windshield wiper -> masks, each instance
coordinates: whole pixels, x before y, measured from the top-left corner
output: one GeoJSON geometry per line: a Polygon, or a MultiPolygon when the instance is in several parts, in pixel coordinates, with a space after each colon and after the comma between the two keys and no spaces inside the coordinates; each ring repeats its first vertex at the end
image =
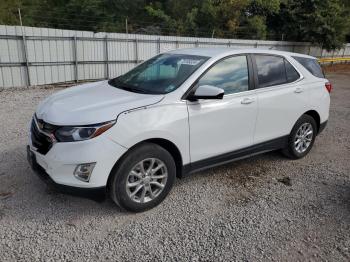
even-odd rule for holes
{"type": "Polygon", "coordinates": [[[138,93],[149,93],[145,91],[145,90],[137,88],[130,86],[124,85],[118,86],[120,85],[116,86],[124,90],[138,93]]]}
{"type": "Polygon", "coordinates": [[[128,91],[138,93],[143,93],[147,94],[148,92],[146,90],[140,89],[130,85],[128,85],[122,82],[116,78],[108,81],[109,84],[114,87],[122,89],[128,91]]]}

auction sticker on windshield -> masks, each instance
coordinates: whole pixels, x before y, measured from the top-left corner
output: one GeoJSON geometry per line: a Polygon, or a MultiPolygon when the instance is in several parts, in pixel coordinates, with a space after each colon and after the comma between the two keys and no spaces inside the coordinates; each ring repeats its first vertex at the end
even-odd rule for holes
{"type": "Polygon", "coordinates": [[[198,64],[204,60],[200,59],[199,60],[193,59],[181,59],[179,62],[179,64],[190,65],[194,66],[198,64]]]}

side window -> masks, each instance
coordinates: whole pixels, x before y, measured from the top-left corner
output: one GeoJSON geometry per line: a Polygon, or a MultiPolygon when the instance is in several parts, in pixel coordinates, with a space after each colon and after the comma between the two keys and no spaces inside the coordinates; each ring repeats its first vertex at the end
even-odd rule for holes
{"type": "Polygon", "coordinates": [[[255,58],[257,69],[259,88],[267,87],[271,86],[284,84],[293,82],[300,78],[299,74],[296,70],[285,58],[277,56],[269,55],[255,55],[255,58]]]}
{"type": "Polygon", "coordinates": [[[225,95],[249,90],[248,69],[247,59],[246,56],[234,56],[221,61],[216,64],[206,72],[204,76],[198,81],[198,85],[210,85],[215,86],[221,88],[225,91],[225,95]]]}
{"type": "Polygon", "coordinates": [[[316,59],[301,57],[293,56],[293,58],[306,68],[309,72],[315,76],[320,78],[324,78],[325,77],[322,70],[321,66],[319,64],[316,59]]]}
{"type": "Polygon", "coordinates": [[[269,55],[255,55],[255,59],[257,68],[259,88],[283,84],[287,82],[286,72],[284,63],[284,59],[281,57],[269,55]]]}
{"type": "Polygon", "coordinates": [[[284,60],[285,68],[286,72],[287,82],[290,83],[295,81],[299,79],[300,77],[299,73],[296,70],[285,58],[284,60]]]}

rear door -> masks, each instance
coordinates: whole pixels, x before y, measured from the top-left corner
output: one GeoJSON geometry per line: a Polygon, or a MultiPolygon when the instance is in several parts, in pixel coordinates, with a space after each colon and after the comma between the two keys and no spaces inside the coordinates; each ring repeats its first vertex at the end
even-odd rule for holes
{"type": "Polygon", "coordinates": [[[307,94],[301,80],[302,76],[288,60],[282,56],[267,54],[253,54],[253,62],[257,87],[256,91],[258,102],[258,112],[254,138],[254,144],[265,142],[288,135],[297,120],[303,113],[307,111],[308,99],[307,94]]]}

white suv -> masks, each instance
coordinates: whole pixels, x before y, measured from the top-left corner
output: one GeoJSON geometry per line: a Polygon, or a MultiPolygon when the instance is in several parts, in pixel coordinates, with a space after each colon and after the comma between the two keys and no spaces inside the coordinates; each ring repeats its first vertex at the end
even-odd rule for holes
{"type": "Polygon", "coordinates": [[[137,212],[151,208],[159,204],[170,191],[176,178],[210,167],[255,154],[280,149],[289,157],[295,159],[303,157],[310,151],[316,137],[324,128],[328,121],[331,85],[325,78],[319,65],[314,57],[294,53],[254,49],[197,48],[177,50],[155,56],[123,75],[111,80],[85,84],[60,91],[44,100],[39,106],[31,123],[28,159],[36,173],[62,189],[82,192],[92,196],[98,191],[108,192],[113,200],[124,209],[137,212]]]}

